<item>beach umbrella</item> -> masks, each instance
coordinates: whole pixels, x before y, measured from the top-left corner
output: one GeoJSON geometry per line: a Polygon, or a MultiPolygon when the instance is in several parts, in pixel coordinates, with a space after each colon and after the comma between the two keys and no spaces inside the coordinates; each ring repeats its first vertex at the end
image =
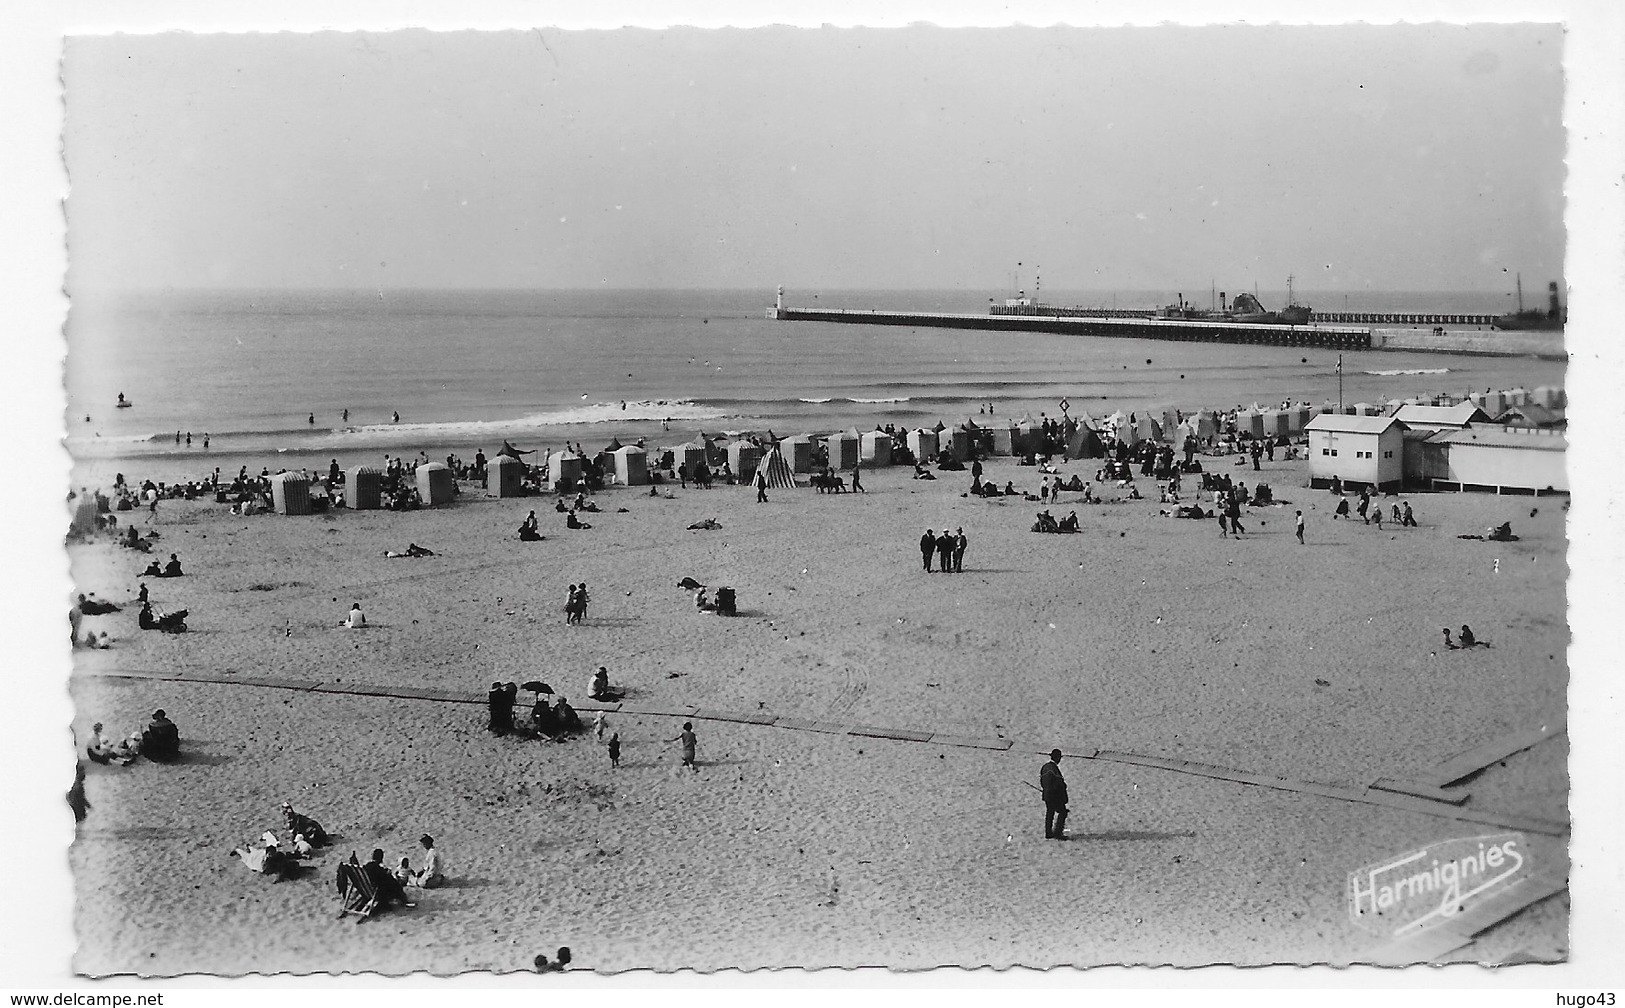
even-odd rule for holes
{"type": "Polygon", "coordinates": [[[532,680],[522,684],[521,688],[540,694],[544,693],[550,695],[554,692],[551,686],[538,680],[532,680]]]}

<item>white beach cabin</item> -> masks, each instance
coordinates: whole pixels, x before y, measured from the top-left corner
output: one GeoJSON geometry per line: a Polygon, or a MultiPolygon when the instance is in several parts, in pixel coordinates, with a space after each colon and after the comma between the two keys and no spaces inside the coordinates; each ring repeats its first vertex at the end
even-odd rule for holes
{"type": "Polygon", "coordinates": [[[1309,442],[1311,486],[1321,488],[1329,486],[1334,476],[1340,478],[1345,485],[1371,485],[1382,491],[1399,489],[1403,479],[1403,423],[1394,417],[1323,414],[1311,420],[1306,429],[1309,442]]]}

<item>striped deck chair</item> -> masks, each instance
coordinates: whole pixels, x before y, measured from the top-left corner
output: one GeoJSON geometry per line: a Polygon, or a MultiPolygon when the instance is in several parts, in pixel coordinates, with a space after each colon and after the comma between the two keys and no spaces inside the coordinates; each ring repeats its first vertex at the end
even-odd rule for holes
{"type": "Polygon", "coordinates": [[[379,895],[357,860],[353,852],[350,859],[338,866],[336,882],[342,905],[340,919],[349,914],[354,914],[359,918],[357,923],[370,917],[379,908],[379,895]]]}

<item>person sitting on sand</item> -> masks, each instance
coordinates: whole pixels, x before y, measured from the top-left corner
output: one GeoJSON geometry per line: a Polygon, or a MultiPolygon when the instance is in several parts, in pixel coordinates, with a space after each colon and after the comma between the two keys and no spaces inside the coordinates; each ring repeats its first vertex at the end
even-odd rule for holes
{"type": "Polygon", "coordinates": [[[296,812],[290,802],[284,801],[281,806],[281,810],[287,831],[292,834],[304,836],[311,845],[318,847],[327,846],[330,841],[328,836],[320,824],[308,816],[296,812]]]}
{"type": "Polygon", "coordinates": [[[935,480],[936,476],[927,470],[920,463],[916,462],[914,474],[912,478],[918,480],[935,480]]]}
{"type": "Polygon", "coordinates": [[[572,529],[591,529],[592,525],[580,521],[575,512],[571,511],[567,513],[566,522],[567,528],[572,529]]]}
{"type": "MultiPolygon", "coordinates": [[[[591,699],[602,702],[615,702],[621,700],[624,694],[611,688],[606,667],[600,666],[592,679],[590,694],[591,699]]],[[[602,727],[600,723],[598,735],[602,736],[602,727]]],[[[603,715],[600,711],[600,722],[603,715]]]]}
{"type": "Polygon", "coordinates": [[[304,834],[295,834],[293,841],[292,857],[306,859],[312,857],[314,853],[314,847],[304,834]]]}
{"type": "Polygon", "coordinates": [[[171,553],[169,559],[162,572],[158,576],[169,578],[170,577],[179,577],[184,576],[177,554],[171,553]]]}
{"type": "Polygon", "coordinates": [[[1459,633],[1460,646],[1464,649],[1468,649],[1480,646],[1489,647],[1488,642],[1482,642],[1477,640],[1471,628],[1467,625],[1463,624],[1459,633]]]}
{"type": "Polygon", "coordinates": [[[147,568],[142,571],[141,577],[164,577],[163,573],[157,561],[153,560],[149,564],[147,568]]]}
{"type": "Polygon", "coordinates": [[[567,947],[560,947],[557,951],[557,961],[551,962],[545,954],[538,954],[533,961],[533,967],[537,973],[544,973],[563,972],[567,970],[572,959],[571,950],[567,947]]]}
{"type": "Polygon", "coordinates": [[[360,606],[359,602],[353,602],[351,609],[342,625],[352,629],[364,628],[367,624],[366,617],[360,606]]]}
{"type": "Polygon", "coordinates": [[[1350,512],[1349,500],[1345,497],[1340,497],[1333,516],[1334,520],[1338,518],[1349,518],[1350,512]]]}
{"type": "Polygon", "coordinates": [[[103,736],[103,724],[98,722],[93,725],[92,732],[86,750],[87,756],[94,762],[104,765],[112,764],[127,765],[138,755],[138,747],[133,747],[127,743],[112,743],[103,736]]]}
{"type": "MultiPolygon", "coordinates": [[[[426,852],[421,862],[422,867],[411,875],[410,884],[427,889],[443,885],[445,881],[443,860],[432,836],[426,834],[421,836],[419,842],[426,852]]],[[[405,864],[404,857],[401,862],[405,864]]]]}
{"type": "Polygon", "coordinates": [[[395,868],[391,870],[391,874],[403,887],[411,883],[415,874],[412,868],[408,857],[402,856],[395,868]]]}
{"type": "Polygon", "coordinates": [[[555,510],[558,513],[565,513],[570,510],[562,497],[556,501],[555,510]]]}
{"type": "Polygon", "coordinates": [[[140,753],[151,761],[166,762],[178,758],[180,743],[178,728],[167,716],[163,709],[158,709],[153,714],[149,723],[141,734],[140,753]]]}
{"type": "Polygon", "coordinates": [[[1060,531],[1064,533],[1075,533],[1080,531],[1078,518],[1074,509],[1067,517],[1060,522],[1060,531]]]}
{"type": "Polygon", "coordinates": [[[1128,484],[1129,492],[1127,499],[1132,500],[1142,500],[1143,498],[1139,490],[1137,485],[1132,482],[1128,484]]]}
{"type": "Polygon", "coordinates": [[[1451,639],[1451,630],[1447,627],[1442,629],[1443,643],[1446,648],[1451,650],[1458,649],[1458,645],[1451,639]]]}
{"type": "Polygon", "coordinates": [[[561,731],[579,731],[582,725],[578,714],[562,695],[557,698],[552,713],[554,722],[561,731]]]}
{"type": "Polygon", "coordinates": [[[1510,520],[1490,530],[1488,534],[1485,538],[1489,541],[1510,542],[1517,541],[1518,538],[1512,534],[1510,520]]]}

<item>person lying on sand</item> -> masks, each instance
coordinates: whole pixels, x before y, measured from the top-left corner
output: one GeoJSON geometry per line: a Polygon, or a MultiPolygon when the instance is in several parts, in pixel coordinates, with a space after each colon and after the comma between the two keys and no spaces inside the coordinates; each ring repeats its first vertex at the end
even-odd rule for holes
{"type": "Polygon", "coordinates": [[[101,615],[120,611],[120,607],[116,604],[96,599],[93,594],[88,598],[83,594],[78,595],[78,610],[85,615],[101,615]]]}
{"type": "Polygon", "coordinates": [[[409,543],[407,550],[400,552],[385,550],[382,555],[388,558],[412,558],[436,556],[436,552],[413,543],[409,543]]]}

